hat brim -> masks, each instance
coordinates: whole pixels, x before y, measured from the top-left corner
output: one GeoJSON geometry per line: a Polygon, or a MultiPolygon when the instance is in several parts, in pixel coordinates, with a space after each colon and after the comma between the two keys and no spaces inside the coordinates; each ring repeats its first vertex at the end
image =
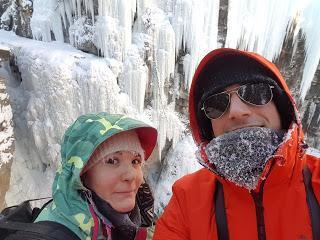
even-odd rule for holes
{"type": "Polygon", "coordinates": [[[157,131],[155,128],[151,127],[137,127],[139,128],[135,128],[135,130],[138,135],[141,145],[145,152],[145,160],[147,160],[151,155],[156,145],[157,141],[157,131]]]}

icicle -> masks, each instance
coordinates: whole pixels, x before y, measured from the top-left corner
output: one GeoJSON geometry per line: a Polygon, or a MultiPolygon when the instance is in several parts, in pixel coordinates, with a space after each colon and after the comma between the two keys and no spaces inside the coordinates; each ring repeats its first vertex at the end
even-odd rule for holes
{"type": "Polygon", "coordinates": [[[299,0],[285,0],[280,2],[275,0],[260,2],[249,0],[245,2],[231,0],[229,1],[228,22],[228,31],[226,41],[226,47],[237,47],[262,54],[264,56],[270,60],[278,56],[281,50],[283,42],[285,38],[287,28],[292,18],[296,15],[299,8],[299,0]]]}
{"type": "Polygon", "coordinates": [[[133,4],[136,1],[118,0],[109,0],[107,1],[103,0],[99,0],[98,17],[100,22],[96,23],[96,40],[95,44],[101,51],[105,57],[116,56],[116,59],[123,61],[130,46],[132,41],[132,24],[134,15],[135,7],[133,4]],[[105,38],[114,41],[111,43],[112,47],[108,47],[107,44],[103,44],[105,38]],[[118,45],[120,50],[114,45],[118,45]],[[118,52],[114,52],[115,49],[118,52]],[[102,32],[97,32],[98,30],[102,32]]]}
{"type": "Polygon", "coordinates": [[[71,17],[71,13],[69,9],[70,9],[69,4],[69,2],[63,2],[63,4],[59,4],[59,11],[62,18],[63,23],[66,28],[69,21],[70,24],[71,17]]]}
{"type": "Polygon", "coordinates": [[[219,15],[219,1],[200,1],[196,2],[191,0],[177,0],[174,9],[171,20],[175,34],[175,51],[177,55],[180,50],[182,50],[190,55],[188,66],[184,66],[185,76],[185,86],[189,89],[192,77],[196,67],[203,56],[211,50],[217,48],[218,17],[219,15]]]}
{"type": "Polygon", "coordinates": [[[89,12],[92,20],[92,23],[94,23],[94,10],[93,1],[91,0],[85,0],[84,3],[86,7],[86,11],[87,15],[89,12]]]}
{"type": "Polygon", "coordinates": [[[190,36],[191,31],[188,31],[187,27],[191,25],[187,24],[190,19],[192,8],[191,2],[189,1],[178,0],[175,5],[174,12],[172,20],[173,29],[174,29],[176,37],[176,47],[175,45],[176,51],[176,57],[178,54],[180,49],[181,50],[185,50],[186,46],[186,40],[190,38],[189,34],[190,36]]]}
{"type": "Polygon", "coordinates": [[[119,78],[119,84],[123,91],[129,95],[130,101],[138,110],[141,114],[143,112],[144,106],[145,95],[147,84],[149,74],[148,69],[143,60],[140,56],[138,49],[136,45],[132,45],[127,57],[126,58],[121,76],[119,78]]]}
{"type": "Polygon", "coordinates": [[[160,160],[161,158],[161,151],[165,146],[166,140],[172,141],[172,147],[173,149],[181,138],[182,134],[186,127],[185,126],[180,120],[179,118],[174,110],[174,106],[172,105],[167,105],[167,106],[160,110],[152,110],[151,115],[152,122],[157,126],[158,132],[158,144],[160,151],[160,160]]]}
{"type": "Polygon", "coordinates": [[[320,7],[320,1],[310,1],[305,3],[305,11],[303,12],[304,20],[301,25],[302,25],[302,29],[305,34],[306,38],[306,57],[305,66],[303,72],[302,81],[300,89],[300,100],[304,100],[307,93],[310,87],[319,63],[320,57],[320,50],[319,46],[320,32],[316,30],[315,25],[320,22],[320,13],[319,15],[320,7]],[[316,23],[314,24],[311,23],[316,23]]]}
{"type": "Polygon", "coordinates": [[[124,35],[122,29],[119,25],[118,20],[114,18],[106,16],[99,16],[96,21],[94,35],[94,43],[101,51],[102,55],[108,58],[114,58],[122,62],[123,51],[123,47],[122,42],[123,44],[124,35]]]}
{"type": "Polygon", "coordinates": [[[51,32],[53,32],[56,40],[62,42],[64,41],[64,39],[60,14],[58,11],[60,2],[58,2],[55,0],[45,0],[41,1],[37,0],[39,1],[34,1],[33,6],[33,14],[31,19],[30,24],[32,31],[33,37],[38,40],[47,41],[51,41],[51,32]]]}
{"type": "Polygon", "coordinates": [[[137,8],[137,14],[138,18],[142,17],[143,14],[144,16],[146,9],[147,9],[153,6],[153,0],[136,0],[137,8]]]}
{"type": "Polygon", "coordinates": [[[146,29],[145,31],[149,34],[152,40],[152,67],[151,71],[152,76],[152,80],[154,84],[154,106],[157,110],[167,103],[166,98],[164,91],[164,85],[165,81],[170,79],[170,75],[174,73],[175,59],[175,36],[174,32],[170,23],[165,15],[162,10],[154,8],[155,9],[150,9],[142,16],[141,25],[145,25],[139,29],[146,29]]]}
{"type": "Polygon", "coordinates": [[[124,0],[119,0],[118,7],[118,11],[117,9],[118,14],[117,18],[118,18],[120,22],[120,26],[122,26],[124,31],[123,35],[124,37],[123,41],[124,41],[123,45],[124,49],[123,52],[122,59],[124,59],[127,52],[131,44],[132,37],[131,32],[132,34],[132,25],[133,19],[132,8],[131,3],[132,5],[132,1],[124,0]]]}

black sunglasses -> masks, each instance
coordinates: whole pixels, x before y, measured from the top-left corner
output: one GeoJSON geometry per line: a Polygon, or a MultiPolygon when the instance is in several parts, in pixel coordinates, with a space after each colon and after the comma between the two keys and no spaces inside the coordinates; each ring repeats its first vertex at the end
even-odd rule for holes
{"type": "Polygon", "coordinates": [[[221,117],[227,110],[229,106],[230,102],[230,97],[231,93],[236,92],[239,97],[243,102],[256,106],[262,106],[268,104],[272,100],[273,96],[272,89],[275,87],[265,83],[254,83],[252,84],[248,84],[226,91],[211,95],[204,100],[201,110],[203,110],[206,116],[210,119],[217,119],[221,117]]]}

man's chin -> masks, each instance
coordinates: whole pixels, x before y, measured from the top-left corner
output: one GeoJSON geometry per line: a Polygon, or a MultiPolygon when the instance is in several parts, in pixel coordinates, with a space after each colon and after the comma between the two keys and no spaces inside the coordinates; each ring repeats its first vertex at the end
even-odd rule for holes
{"type": "Polygon", "coordinates": [[[234,132],[246,129],[253,128],[265,128],[265,126],[263,125],[251,125],[247,126],[235,127],[231,128],[224,133],[227,133],[234,132]]]}

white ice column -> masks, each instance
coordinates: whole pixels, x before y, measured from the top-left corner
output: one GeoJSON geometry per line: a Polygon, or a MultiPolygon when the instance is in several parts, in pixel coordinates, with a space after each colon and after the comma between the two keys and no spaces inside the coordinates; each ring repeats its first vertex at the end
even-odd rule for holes
{"type": "Polygon", "coordinates": [[[320,32],[317,27],[320,22],[320,1],[307,1],[304,5],[303,17],[302,26],[302,30],[305,34],[306,42],[306,49],[305,66],[303,72],[302,81],[300,91],[300,100],[304,100],[307,93],[310,87],[316,71],[319,64],[320,56],[320,48],[319,46],[320,32]]]}
{"type": "Polygon", "coordinates": [[[185,51],[190,57],[187,65],[184,65],[185,79],[185,86],[189,87],[196,67],[204,55],[217,47],[218,20],[219,12],[219,1],[203,0],[204,1],[184,0],[176,0],[175,3],[171,21],[174,29],[176,43],[175,45],[176,55],[180,49],[185,51]]]}
{"type": "Polygon", "coordinates": [[[99,6],[98,11],[98,20],[95,25],[96,28],[95,33],[95,44],[101,51],[104,56],[119,59],[117,60],[123,61],[125,57],[127,52],[130,47],[132,39],[132,25],[136,8],[135,9],[136,0],[99,0],[98,2],[99,6]]]}
{"type": "Polygon", "coordinates": [[[157,127],[158,133],[158,145],[160,150],[159,157],[161,160],[161,152],[165,146],[167,140],[172,141],[172,148],[174,148],[178,142],[181,139],[183,131],[185,131],[186,127],[181,121],[177,113],[175,112],[173,103],[169,105],[165,106],[164,106],[160,109],[156,110],[152,109],[151,115],[152,121],[157,127]]]}
{"type": "Polygon", "coordinates": [[[70,5],[72,13],[74,14],[76,20],[77,19],[81,17],[82,17],[82,7],[85,7],[84,12],[88,15],[89,12],[93,23],[94,21],[94,11],[93,0],[63,0],[64,4],[66,4],[70,5]]]}
{"type": "Polygon", "coordinates": [[[96,47],[100,50],[102,55],[107,58],[113,58],[121,62],[123,58],[123,51],[124,33],[122,28],[120,27],[118,19],[108,16],[98,16],[95,25],[94,33],[93,37],[93,41],[96,47]]]}
{"type": "Polygon", "coordinates": [[[241,1],[229,0],[228,21],[228,28],[226,42],[226,47],[238,48],[256,52],[271,60],[277,57],[281,50],[286,34],[289,25],[291,21],[296,15],[299,10],[299,0],[289,0],[279,1],[275,0],[265,1],[257,1],[253,0],[241,1]]]}
{"type": "Polygon", "coordinates": [[[167,14],[161,9],[148,4],[150,2],[145,2],[149,7],[146,8],[142,16],[138,17],[134,30],[137,33],[141,33],[135,35],[135,43],[137,43],[138,39],[143,40],[145,52],[145,58],[150,67],[150,84],[153,98],[152,101],[152,110],[150,110],[150,114],[151,118],[158,130],[159,134],[159,139],[158,141],[160,152],[165,145],[167,140],[173,141],[173,147],[181,136],[181,134],[185,128],[175,111],[173,104],[168,105],[168,102],[165,83],[169,83],[173,77],[175,64],[175,33],[170,22],[167,14]]]}
{"type": "Polygon", "coordinates": [[[154,107],[157,109],[166,104],[167,100],[164,91],[164,87],[165,81],[168,81],[170,77],[174,72],[175,60],[175,34],[171,25],[167,17],[161,9],[157,8],[148,8],[144,14],[140,22],[140,27],[136,28],[139,30],[143,30],[150,36],[151,40],[151,46],[149,46],[151,50],[151,72],[153,85],[154,97],[154,107]]]}
{"type": "Polygon", "coordinates": [[[139,51],[136,45],[132,45],[132,46],[127,55],[125,62],[124,62],[122,74],[120,74],[119,81],[120,88],[126,93],[127,93],[131,102],[140,113],[143,111],[146,90],[149,74],[149,70],[146,64],[140,56],[139,51]]]}
{"type": "Polygon", "coordinates": [[[33,38],[38,40],[47,41],[52,41],[51,35],[51,31],[54,35],[56,40],[61,42],[65,41],[64,40],[61,17],[60,14],[59,1],[55,0],[34,0],[33,3],[33,12],[30,24],[32,30],[33,38]]]}

